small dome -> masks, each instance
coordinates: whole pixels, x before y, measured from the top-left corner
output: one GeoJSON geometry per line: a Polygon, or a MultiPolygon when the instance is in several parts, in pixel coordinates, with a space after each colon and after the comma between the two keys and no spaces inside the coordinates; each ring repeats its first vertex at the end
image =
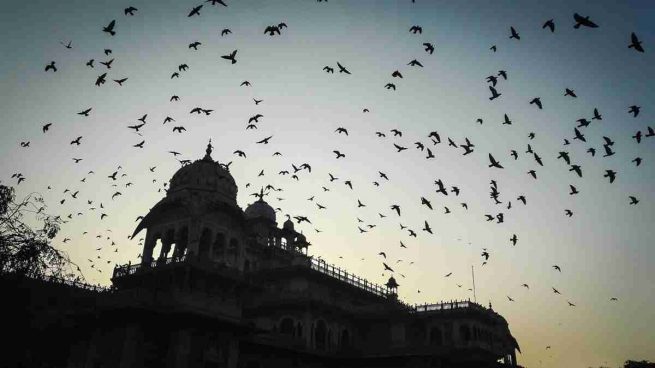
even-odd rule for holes
{"type": "Polygon", "coordinates": [[[211,142],[207,149],[207,153],[204,158],[182,167],[171,177],[168,193],[171,194],[184,190],[189,190],[209,193],[216,196],[223,201],[231,204],[236,205],[237,187],[235,180],[229,172],[226,167],[215,161],[210,156],[212,149],[211,142]]]}
{"type": "Polygon", "coordinates": [[[245,210],[245,215],[247,219],[263,218],[267,219],[273,222],[276,222],[276,214],[274,209],[266,202],[261,199],[249,205],[245,210]]]}
{"type": "Polygon", "coordinates": [[[283,224],[283,229],[286,230],[290,231],[294,231],[294,225],[291,219],[287,219],[283,224]]]}

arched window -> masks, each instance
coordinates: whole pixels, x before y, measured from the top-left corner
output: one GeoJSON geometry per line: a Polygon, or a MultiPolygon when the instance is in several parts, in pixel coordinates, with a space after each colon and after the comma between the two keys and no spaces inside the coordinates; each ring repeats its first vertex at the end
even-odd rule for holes
{"type": "Polygon", "coordinates": [[[436,346],[441,346],[443,343],[443,338],[441,329],[438,327],[432,327],[430,331],[430,344],[436,346]]]}
{"type": "Polygon", "coordinates": [[[321,350],[325,350],[326,346],[327,328],[326,324],[323,320],[319,320],[316,324],[316,326],[314,330],[314,338],[316,349],[321,350]]]}
{"type": "Polygon", "coordinates": [[[292,319],[287,317],[281,320],[279,329],[280,333],[291,336],[295,335],[294,334],[294,322],[292,319]]]}
{"type": "Polygon", "coordinates": [[[460,328],[460,335],[463,342],[467,343],[470,341],[471,337],[471,333],[470,328],[466,325],[461,325],[460,328]]]}

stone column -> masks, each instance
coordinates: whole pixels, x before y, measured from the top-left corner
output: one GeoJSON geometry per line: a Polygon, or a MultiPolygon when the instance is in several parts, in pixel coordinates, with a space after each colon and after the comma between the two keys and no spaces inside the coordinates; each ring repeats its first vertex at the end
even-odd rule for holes
{"type": "Polygon", "coordinates": [[[188,241],[187,258],[193,258],[198,256],[199,250],[199,245],[201,233],[200,232],[200,222],[196,219],[191,219],[189,226],[188,237],[188,241]]]}
{"type": "Polygon", "coordinates": [[[156,237],[153,230],[149,228],[147,230],[146,237],[142,254],[142,266],[146,267],[150,267],[153,259],[153,251],[156,244],[156,237]]]}

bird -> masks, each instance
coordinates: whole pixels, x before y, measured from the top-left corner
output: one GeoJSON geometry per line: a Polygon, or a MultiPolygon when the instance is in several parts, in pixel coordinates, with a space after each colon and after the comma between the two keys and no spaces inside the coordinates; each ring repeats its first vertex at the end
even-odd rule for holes
{"type": "Polygon", "coordinates": [[[55,65],[55,61],[51,61],[49,65],[48,63],[45,68],[45,72],[49,72],[47,71],[52,70],[54,72],[58,71],[55,65]]]}
{"type": "Polygon", "coordinates": [[[210,2],[211,4],[211,5],[215,6],[216,4],[220,4],[225,7],[229,6],[222,0],[207,0],[204,2],[210,2]]]}
{"type": "Polygon", "coordinates": [[[395,71],[391,74],[393,78],[394,77],[397,77],[402,79],[403,77],[401,73],[397,70],[395,71]]]}
{"type": "Polygon", "coordinates": [[[613,183],[616,177],[616,172],[612,170],[605,170],[605,174],[602,176],[608,178],[610,183],[613,183]]]}
{"type": "Polygon", "coordinates": [[[565,88],[565,92],[564,96],[569,96],[573,98],[577,98],[577,96],[574,91],[568,88],[565,88]]]}
{"type": "Polygon", "coordinates": [[[641,106],[633,105],[629,107],[628,113],[634,114],[633,115],[633,117],[637,117],[639,114],[641,106]]]}
{"type": "Polygon", "coordinates": [[[569,185],[570,189],[569,195],[572,195],[579,194],[579,192],[575,186],[571,185],[569,185]]]}
{"type": "Polygon", "coordinates": [[[417,33],[422,34],[422,27],[421,27],[417,25],[413,25],[409,30],[410,33],[417,34],[417,33]]]}
{"type": "Polygon", "coordinates": [[[100,62],[100,64],[104,65],[108,68],[106,69],[111,69],[111,66],[114,60],[115,59],[111,59],[108,61],[104,62],[100,62]]]}
{"type": "Polygon", "coordinates": [[[429,53],[429,54],[433,54],[433,53],[435,49],[433,44],[429,43],[425,42],[427,43],[423,43],[424,48],[425,46],[425,51],[429,53]]]}
{"type": "Polygon", "coordinates": [[[591,28],[596,28],[599,26],[598,25],[591,21],[589,16],[585,17],[582,16],[575,12],[573,16],[576,23],[573,27],[576,29],[581,28],[579,27],[583,26],[591,28]]]}
{"type": "Polygon", "coordinates": [[[586,140],[583,134],[576,128],[574,128],[574,131],[575,135],[573,139],[575,140],[576,139],[580,140],[584,142],[586,142],[586,140]]]}
{"type": "Polygon", "coordinates": [[[418,60],[414,59],[410,61],[407,65],[412,66],[414,66],[423,67],[423,66],[418,60]]]}
{"type": "Polygon", "coordinates": [[[126,15],[134,16],[134,12],[138,10],[138,9],[132,6],[129,7],[124,9],[124,15],[128,16],[126,15]]]}
{"type": "Polygon", "coordinates": [[[188,17],[192,17],[194,15],[200,16],[200,10],[203,6],[202,4],[197,6],[192,8],[192,9],[188,15],[188,17]]]}
{"type": "Polygon", "coordinates": [[[337,133],[345,133],[343,134],[348,135],[348,133],[347,129],[342,127],[338,127],[335,131],[337,133]]]}
{"type": "Polygon", "coordinates": [[[122,86],[124,82],[128,80],[128,78],[123,78],[121,79],[113,79],[113,81],[117,83],[118,84],[120,85],[118,86],[122,86]]]}
{"type": "Polygon", "coordinates": [[[113,20],[105,27],[103,27],[103,32],[105,32],[111,35],[111,36],[115,36],[116,32],[114,31],[115,25],[115,20],[113,20]]]}
{"type": "Polygon", "coordinates": [[[52,125],[52,123],[48,123],[44,125],[43,124],[42,129],[43,133],[46,133],[52,125]]]}
{"type": "Polygon", "coordinates": [[[597,108],[594,108],[594,110],[592,120],[602,120],[602,116],[599,112],[597,108]]]}
{"type": "Polygon", "coordinates": [[[551,33],[555,31],[555,28],[554,19],[550,19],[543,24],[542,29],[549,28],[551,32],[551,33]]]}
{"type": "Polygon", "coordinates": [[[138,148],[143,148],[145,141],[145,140],[142,141],[134,145],[133,146],[133,147],[138,148]]]}
{"type": "Polygon", "coordinates": [[[561,272],[561,270],[560,266],[557,265],[553,265],[552,268],[560,272],[561,272]]]}
{"type": "Polygon", "coordinates": [[[198,46],[202,45],[202,43],[198,41],[195,41],[191,43],[188,46],[188,48],[192,48],[197,51],[198,50],[198,46]]]}
{"type": "Polygon", "coordinates": [[[505,168],[489,153],[488,156],[490,163],[488,167],[493,167],[501,169],[505,168]]]}
{"type": "Polygon", "coordinates": [[[82,136],[78,136],[77,138],[70,142],[70,145],[74,145],[73,144],[80,146],[79,145],[82,143],[80,142],[83,137],[82,136]]]}
{"type": "Polygon", "coordinates": [[[511,34],[509,38],[511,39],[513,38],[517,40],[520,40],[520,37],[518,33],[512,25],[510,28],[510,32],[511,34]]]}
{"type": "Polygon", "coordinates": [[[407,147],[403,147],[398,145],[394,143],[393,146],[394,144],[394,146],[397,150],[397,152],[401,152],[407,149],[407,147]]]}
{"type": "Polygon", "coordinates": [[[72,49],[72,41],[69,41],[66,45],[66,43],[60,41],[60,45],[61,44],[67,49],[72,49]]]}
{"type": "Polygon", "coordinates": [[[535,97],[528,103],[533,104],[535,104],[539,109],[543,109],[543,107],[541,101],[539,97],[535,97]]]}
{"type": "Polygon", "coordinates": [[[106,82],[105,78],[107,74],[108,73],[103,73],[103,74],[97,77],[95,84],[97,86],[99,86],[105,83],[106,82]]]}
{"type": "Polygon", "coordinates": [[[267,32],[269,36],[274,36],[276,32],[279,35],[281,35],[280,28],[279,26],[275,25],[272,26],[268,26],[266,27],[264,33],[266,34],[267,32]]]}
{"type": "Polygon", "coordinates": [[[173,132],[176,132],[181,133],[186,130],[184,126],[177,126],[173,128],[173,132]]]}
{"type": "Polygon", "coordinates": [[[322,69],[328,73],[334,73],[334,69],[332,67],[326,66],[322,69]]]}
{"type": "Polygon", "coordinates": [[[399,205],[394,204],[394,205],[391,206],[391,209],[395,211],[396,211],[397,215],[400,216],[401,214],[401,210],[399,205]]]}
{"type": "Polygon", "coordinates": [[[232,51],[229,55],[225,55],[221,56],[221,58],[232,61],[231,62],[231,64],[235,64],[237,61],[235,58],[237,51],[237,50],[232,51]]]}
{"type": "Polygon", "coordinates": [[[629,196],[630,202],[629,204],[631,205],[635,205],[639,203],[639,201],[636,197],[632,196],[629,196]]]}
{"type": "Polygon", "coordinates": [[[518,239],[516,234],[512,234],[514,235],[510,238],[511,243],[515,246],[518,240],[518,239]]]}
{"type": "Polygon", "coordinates": [[[387,83],[385,86],[386,89],[391,89],[396,90],[396,88],[395,84],[391,83],[387,83]]]}
{"type": "Polygon", "coordinates": [[[335,150],[332,152],[336,154],[336,158],[338,159],[342,157],[345,157],[345,154],[343,154],[339,151],[337,150],[335,150]]]}
{"type": "Polygon", "coordinates": [[[555,288],[553,287],[551,287],[554,293],[557,294],[561,294],[561,292],[555,288]]]}
{"type": "Polygon", "coordinates": [[[424,226],[422,230],[427,232],[431,234],[433,234],[432,230],[427,221],[424,221],[424,226]]]}
{"type": "Polygon", "coordinates": [[[256,143],[261,144],[268,144],[270,139],[274,136],[270,136],[268,137],[256,142],[256,143]]]}
{"type": "Polygon", "coordinates": [[[337,61],[337,65],[339,69],[339,73],[342,73],[351,74],[350,71],[349,71],[342,65],[338,62],[337,61]]]}
{"type": "Polygon", "coordinates": [[[489,97],[489,100],[493,100],[501,96],[502,94],[497,92],[495,88],[492,86],[488,86],[490,91],[491,91],[492,95],[493,96],[489,97]]]}
{"type": "Polygon", "coordinates": [[[224,36],[232,33],[230,29],[226,28],[221,31],[221,36],[224,36]]]}
{"type": "Polygon", "coordinates": [[[632,48],[637,51],[643,53],[644,53],[644,50],[642,46],[641,45],[642,42],[638,39],[637,35],[633,32],[631,34],[631,42],[628,46],[628,48],[632,48]]]}

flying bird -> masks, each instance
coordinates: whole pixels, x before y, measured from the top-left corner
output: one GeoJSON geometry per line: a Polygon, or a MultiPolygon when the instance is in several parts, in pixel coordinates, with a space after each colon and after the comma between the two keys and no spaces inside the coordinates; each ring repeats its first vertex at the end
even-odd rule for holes
{"type": "Polygon", "coordinates": [[[627,46],[629,47],[627,48],[632,48],[639,52],[643,53],[644,51],[643,47],[641,45],[642,42],[638,39],[637,35],[633,32],[631,34],[631,44],[627,46]]]}
{"type": "Polygon", "coordinates": [[[584,17],[578,14],[579,13],[574,13],[573,17],[576,23],[573,27],[576,29],[581,28],[579,27],[583,26],[591,28],[596,28],[599,26],[592,21],[591,21],[589,16],[584,17]]]}
{"type": "Polygon", "coordinates": [[[116,34],[114,30],[115,26],[115,20],[113,20],[105,27],[103,27],[103,32],[105,32],[113,36],[116,34]]]}
{"type": "Polygon", "coordinates": [[[231,64],[235,64],[237,61],[235,57],[237,52],[237,50],[232,51],[229,55],[225,55],[221,56],[221,58],[232,61],[231,62],[231,64]]]}

